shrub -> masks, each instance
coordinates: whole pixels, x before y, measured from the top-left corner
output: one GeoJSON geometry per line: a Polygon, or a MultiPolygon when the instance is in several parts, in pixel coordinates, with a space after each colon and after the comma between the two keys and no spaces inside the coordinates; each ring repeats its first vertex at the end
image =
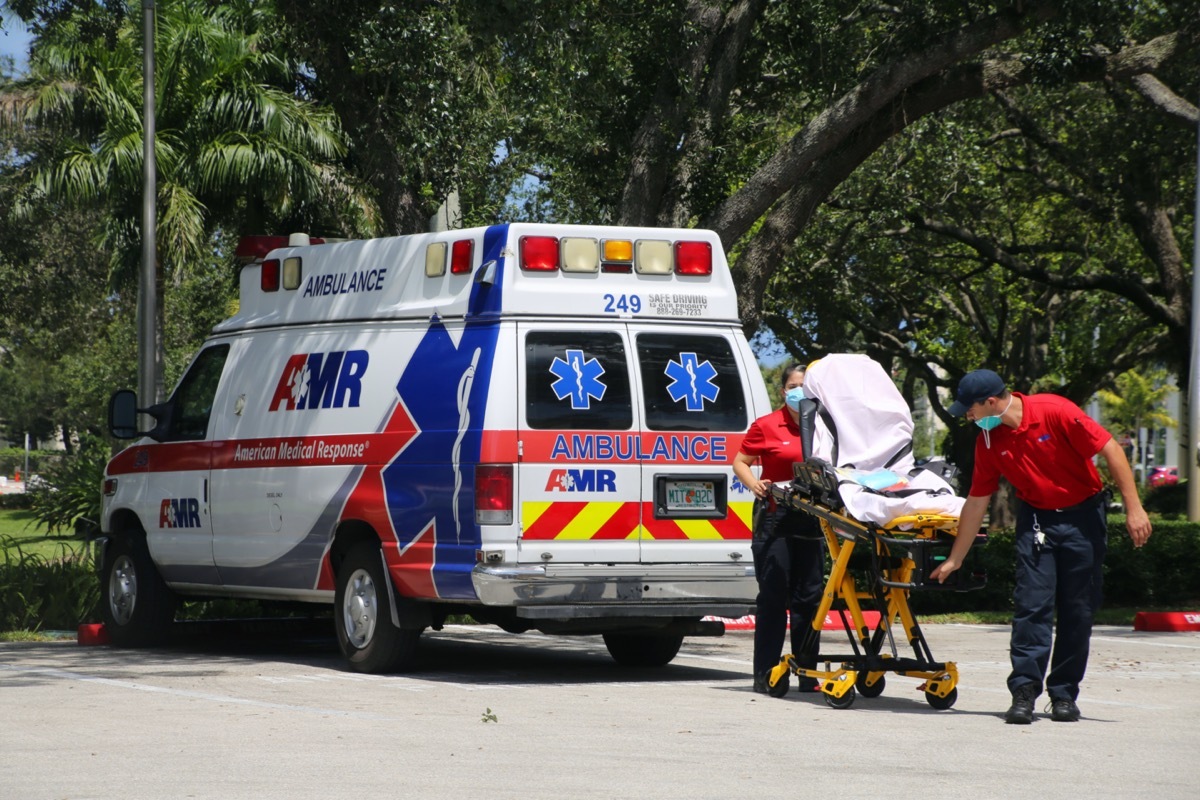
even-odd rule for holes
{"type": "Polygon", "coordinates": [[[32,494],[27,492],[14,492],[12,493],[0,494],[0,509],[11,510],[26,510],[32,508],[33,498],[32,494]]]}
{"type": "Polygon", "coordinates": [[[53,450],[32,450],[27,452],[22,448],[16,447],[0,448],[0,474],[13,479],[19,471],[23,477],[27,471],[31,474],[38,474],[50,468],[64,457],[63,451],[53,450]]]}
{"type": "Polygon", "coordinates": [[[75,455],[63,458],[45,471],[38,483],[26,491],[31,497],[35,519],[53,533],[63,530],[98,530],[101,505],[101,493],[104,469],[110,454],[107,446],[99,437],[81,436],[79,449],[75,455]]]}
{"type": "Polygon", "coordinates": [[[41,629],[74,630],[80,622],[93,618],[99,597],[99,590],[90,548],[62,546],[58,555],[52,559],[25,552],[12,538],[0,537],[0,630],[37,630],[41,629]]]}
{"type": "Polygon", "coordinates": [[[1146,494],[1143,504],[1148,513],[1156,513],[1171,519],[1186,517],[1187,495],[1187,481],[1175,485],[1152,487],[1146,494]]]}
{"type": "MultiPolygon", "coordinates": [[[[1200,560],[1200,525],[1187,521],[1153,518],[1154,532],[1144,548],[1134,548],[1125,528],[1125,516],[1109,515],[1108,548],[1104,568],[1104,607],[1168,607],[1200,602],[1200,571],[1194,567],[1200,560]]],[[[920,613],[943,613],[963,611],[1011,611],[1015,576],[1014,530],[990,531],[987,546],[976,556],[987,572],[987,587],[972,592],[915,591],[911,598],[912,607],[920,613]]]]}

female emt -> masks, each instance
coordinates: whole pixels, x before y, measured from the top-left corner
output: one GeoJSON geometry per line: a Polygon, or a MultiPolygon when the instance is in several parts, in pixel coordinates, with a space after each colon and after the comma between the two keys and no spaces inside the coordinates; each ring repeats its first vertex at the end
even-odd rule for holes
{"type": "MultiPolygon", "coordinates": [[[[755,495],[752,549],[759,590],[757,597],[753,663],[755,692],[768,692],[768,674],[780,661],[790,609],[793,653],[798,666],[815,667],[819,637],[804,654],[798,647],[823,594],[825,545],[815,518],[801,512],[777,508],[768,488],[775,481],[791,481],[794,463],[803,460],[799,421],[805,366],[793,364],[784,369],[782,377],[783,407],[753,422],[733,462],[734,475],[755,495]],[[750,466],[761,459],[761,477],[755,477],[750,466]]],[[[800,681],[799,691],[816,691],[817,681],[813,679],[800,681]]]]}

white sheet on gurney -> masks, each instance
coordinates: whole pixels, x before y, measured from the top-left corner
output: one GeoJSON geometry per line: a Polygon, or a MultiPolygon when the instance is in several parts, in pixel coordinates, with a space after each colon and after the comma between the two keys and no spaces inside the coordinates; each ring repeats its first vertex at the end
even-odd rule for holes
{"type": "MultiPolygon", "coordinates": [[[[819,400],[834,421],[837,437],[837,467],[851,466],[866,471],[888,468],[902,476],[909,476],[908,489],[926,490],[902,496],[892,496],[873,492],[858,484],[843,482],[840,486],[840,494],[848,514],[855,519],[885,526],[900,516],[925,513],[959,517],[964,501],[941,476],[928,470],[916,470],[911,448],[893,463],[888,462],[912,441],[913,423],[908,405],[882,366],[865,355],[853,354],[835,354],[820,359],[808,369],[803,383],[806,396],[819,400]]],[[[823,420],[818,416],[813,449],[814,456],[833,463],[833,434],[823,420]]]]}

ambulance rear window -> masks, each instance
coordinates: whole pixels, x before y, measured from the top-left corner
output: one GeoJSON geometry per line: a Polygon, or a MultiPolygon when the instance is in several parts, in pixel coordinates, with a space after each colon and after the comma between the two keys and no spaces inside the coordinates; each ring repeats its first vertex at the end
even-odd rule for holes
{"type": "Polygon", "coordinates": [[[738,363],[728,340],[719,336],[641,333],[637,337],[636,344],[646,406],[648,430],[660,431],[744,431],[747,425],[747,410],[738,363]]]}
{"type": "Polygon", "coordinates": [[[530,331],[525,340],[526,368],[526,421],[531,429],[595,430],[628,430],[633,423],[627,355],[620,335],[610,332],[564,331],[530,331]]]}

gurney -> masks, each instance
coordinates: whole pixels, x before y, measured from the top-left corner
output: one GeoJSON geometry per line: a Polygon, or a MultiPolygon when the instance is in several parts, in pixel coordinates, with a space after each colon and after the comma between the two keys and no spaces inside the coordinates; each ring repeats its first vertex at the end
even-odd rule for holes
{"type": "Polygon", "coordinates": [[[779,698],[788,692],[790,675],[816,679],[828,706],[847,709],[859,694],[870,699],[883,693],[888,673],[918,679],[928,705],[938,710],[951,708],[957,699],[958,672],[955,663],[936,661],[908,603],[911,590],[967,591],[985,586],[985,575],[972,567],[986,535],[980,532],[968,562],[941,584],[928,576],[947,555],[954,540],[963,499],[954,495],[941,462],[918,468],[911,455],[912,421],[906,403],[880,365],[864,356],[834,355],[816,362],[806,374],[801,412],[801,434],[806,460],[794,465],[793,481],[770,486],[775,504],[816,518],[832,561],[822,600],[798,644],[800,652],[817,652],[815,667],[801,666],[794,654],[786,654],[768,676],[768,693],[779,698]],[[850,652],[819,653],[817,645],[828,614],[837,613],[848,636],[850,652]],[[876,609],[880,616],[873,629],[867,624],[864,610],[876,609]],[[913,655],[902,655],[896,639],[901,632],[913,655]]]}

